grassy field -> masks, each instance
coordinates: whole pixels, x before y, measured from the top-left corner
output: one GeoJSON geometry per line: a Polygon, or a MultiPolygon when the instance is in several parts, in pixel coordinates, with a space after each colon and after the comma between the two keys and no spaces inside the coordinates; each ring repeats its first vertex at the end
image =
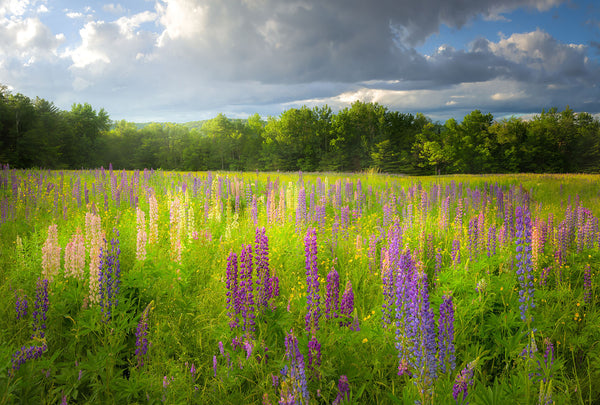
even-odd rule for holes
{"type": "Polygon", "coordinates": [[[406,177],[368,173],[342,174],[126,171],[22,171],[3,168],[0,177],[0,403],[56,404],[61,403],[263,403],[267,404],[360,403],[594,404],[600,402],[600,314],[598,303],[600,176],[587,175],[521,175],[406,177]]]}

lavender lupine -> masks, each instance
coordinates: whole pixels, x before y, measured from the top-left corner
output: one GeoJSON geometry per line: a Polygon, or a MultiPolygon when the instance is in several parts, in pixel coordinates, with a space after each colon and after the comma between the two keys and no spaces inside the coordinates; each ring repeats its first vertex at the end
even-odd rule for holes
{"type": "Polygon", "coordinates": [[[144,366],[149,343],[147,338],[149,325],[148,324],[149,319],[150,303],[142,313],[138,322],[136,333],[136,348],[135,353],[137,361],[137,368],[140,368],[144,366]]]}
{"type": "Polygon", "coordinates": [[[44,339],[46,326],[47,313],[49,305],[48,292],[48,280],[44,279],[38,278],[36,285],[36,297],[34,303],[34,309],[32,314],[33,318],[32,327],[33,330],[32,339],[44,339]]]}
{"type": "Polygon", "coordinates": [[[517,276],[520,286],[519,295],[521,318],[529,327],[533,319],[532,315],[529,309],[535,307],[534,298],[534,291],[533,276],[531,258],[531,222],[529,208],[518,206],[516,209],[516,246],[517,276]]]}
{"type": "Polygon", "coordinates": [[[454,239],[453,241],[451,254],[452,260],[454,266],[461,263],[460,246],[460,242],[458,239],[454,239]]]}
{"type": "Polygon", "coordinates": [[[305,237],[305,254],[307,289],[307,313],[305,317],[305,327],[306,331],[311,331],[315,332],[319,329],[320,307],[319,282],[318,278],[317,257],[317,240],[315,228],[309,228],[305,237]]]}
{"type": "Polygon", "coordinates": [[[120,232],[115,231],[116,235],[110,242],[110,251],[105,251],[101,248],[100,259],[99,284],[101,310],[104,316],[105,322],[111,319],[113,309],[117,307],[118,303],[118,296],[120,285],[120,250],[118,237],[120,232]]]}
{"type": "Polygon", "coordinates": [[[327,319],[337,318],[339,310],[339,275],[333,266],[327,277],[327,292],[325,304],[325,315],[327,319]]]}
{"type": "Polygon", "coordinates": [[[309,394],[307,386],[304,357],[300,352],[298,346],[298,340],[291,329],[285,338],[286,356],[290,366],[286,365],[282,371],[283,377],[282,385],[280,390],[281,398],[280,403],[297,405],[306,404],[309,400],[309,394]]]}

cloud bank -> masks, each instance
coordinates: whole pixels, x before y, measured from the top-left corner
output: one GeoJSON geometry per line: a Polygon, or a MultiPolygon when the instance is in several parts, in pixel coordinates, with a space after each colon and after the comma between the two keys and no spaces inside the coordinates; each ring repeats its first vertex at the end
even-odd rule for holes
{"type": "Polygon", "coordinates": [[[590,55],[598,45],[560,42],[542,28],[499,36],[497,40],[482,37],[474,38],[463,50],[443,45],[429,55],[415,50],[444,25],[459,29],[475,19],[499,20],[504,13],[523,8],[532,12],[549,10],[559,5],[561,0],[379,0],[367,2],[361,0],[299,1],[257,0],[181,0],[141,1],[133,7],[111,3],[96,11],[90,7],[55,10],[50,2],[0,0],[0,81],[22,92],[46,97],[59,103],[88,102],[107,109],[113,119],[187,120],[212,117],[218,112],[242,116],[256,112],[273,115],[291,106],[326,103],[340,109],[357,99],[378,102],[391,108],[441,117],[460,116],[476,108],[497,113],[526,113],[554,104],[592,112],[600,112],[600,65],[590,55]],[[76,24],[70,32],[61,31],[49,16],[76,24]]]}

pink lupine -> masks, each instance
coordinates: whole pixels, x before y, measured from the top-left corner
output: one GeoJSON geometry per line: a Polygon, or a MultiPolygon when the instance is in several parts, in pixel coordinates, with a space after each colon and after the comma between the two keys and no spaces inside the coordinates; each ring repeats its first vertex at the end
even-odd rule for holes
{"type": "Polygon", "coordinates": [[[137,232],[136,255],[136,259],[141,261],[145,260],[146,256],[146,248],[147,238],[146,227],[145,212],[138,207],[136,210],[136,224],[137,232]]]}
{"type": "Polygon", "coordinates": [[[58,243],[57,228],[57,224],[49,225],[47,238],[42,248],[42,278],[52,281],[54,276],[57,275],[60,267],[60,262],[61,248],[58,243]]]}
{"type": "Polygon", "coordinates": [[[65,248],[65,277],[74,277],[83,281],[85,262],[85,249],[84,238],[79,228],[78,228],[73,236],[65,248]]]}

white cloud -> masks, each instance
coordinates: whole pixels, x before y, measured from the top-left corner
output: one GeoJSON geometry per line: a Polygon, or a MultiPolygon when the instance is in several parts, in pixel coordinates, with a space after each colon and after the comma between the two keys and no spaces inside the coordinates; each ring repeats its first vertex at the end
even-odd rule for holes
{"type": "Polygon", "coordinates": [[[125,8],[120,4],[116,4],[111,3],[103,5],[102,9],[105,11],[110,13],[119,15],[125,13],[125,8]]]}

